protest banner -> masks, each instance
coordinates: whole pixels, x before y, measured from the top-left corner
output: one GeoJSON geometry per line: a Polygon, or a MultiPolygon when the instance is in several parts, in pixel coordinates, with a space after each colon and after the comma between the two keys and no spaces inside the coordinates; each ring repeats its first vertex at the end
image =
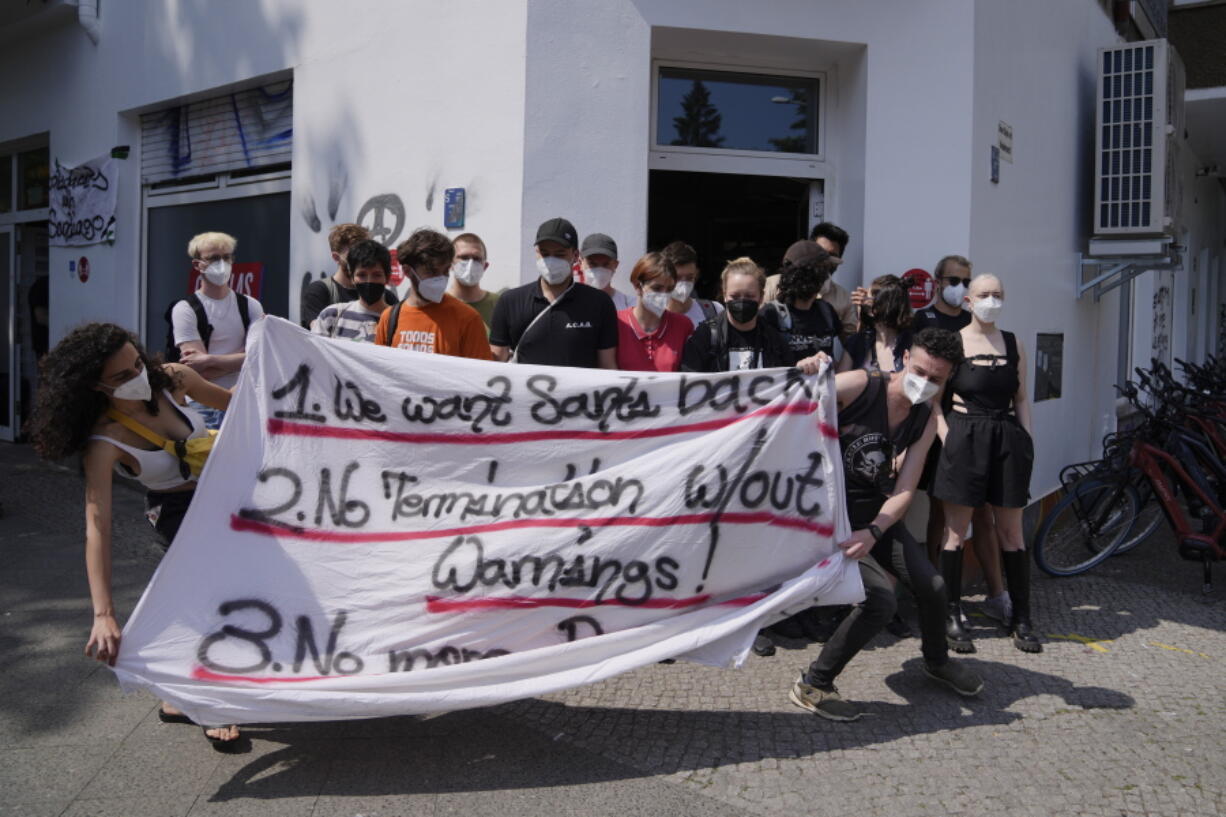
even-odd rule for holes
{"type": "Polygon", "coordinates": [[[452,710],[494,704],[584,684],[673,656],[724,667],[741,662],[758,628],[821,597],[822,603],[851,603],[864,598],[857,568],[834,545],[847,534],[832,377],[782,369],[708,375],[636,373],[491,363],[329,340],[272,316],[252,325],[241,381],[182,528],[125,628],[116,671],[125,688],[147,687],[203,724],[329,720],[452,710]]]}
{"type": "Polygon", "coordinates": [[[65,167],[56,159],[50,181],[49,224],[48,245],[57,247],[82,246],[114,240],[115,215],[118,189],[118,162],[108,154],[94,159],[76,167],[65,167]]]}

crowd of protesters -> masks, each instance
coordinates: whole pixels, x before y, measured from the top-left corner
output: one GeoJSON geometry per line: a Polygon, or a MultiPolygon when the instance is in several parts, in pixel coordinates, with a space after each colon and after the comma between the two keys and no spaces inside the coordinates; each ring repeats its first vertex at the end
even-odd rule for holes
{"type": "MultiPolygon", "coordinates": [[[[827,360],[835,375],[848,514],[854,533],[838,547],[859,565],[867,598],[850,609],[814,608],[760,632],[753,651],[773,655],[775,637],[808,637],[825,645],[789,692],[792,703],[830,720],[855,720],[860,710],[840,696],[833,683],[845,665],[884,627],[904,633],[910,629],[896,617],[896,584],[915,594],[925,673],[963,696],[977,695],[984,681],[948,655],[975,651],[961,606],[963,546],[970,539],[990,590],[983,611],[1003,623],[1018,650],[1040,651],[1030,618],[1028,561],[1021,532],[1033,454],[1025,378],[1025,350],[1014,335],[997,327],[1006,292],[1000,279],[986,274],[972,277],[970,260],[951,254],[935,265],[935,303],[913,313],[906,280],[887,274],[849,292],[832,278],[850,242],[846,231],[826,222],[788,248],[771,277],[750,257],[733,258],[719,273],[719,300],[697,297],[702,272],[694,249],[680,240],[627,264],[630,294],[612,286],[621,264],[615,239],[597,232],[582,239],[564,217],[542,223],[535,237],[535,279],[499,293],[481,287],[490,262],[481,236],[419,229],[394,249],[406,283],[399,298],[393,288],[393,255],[357,224],[338,225],[328,236],[335,274],[305,287],[299,310],[304,328],[332,339],[493,361],[658,372],[717,372],[795,366],[813,374],[827,360]],[[902,522],[913,497],[922,489],[931,500],[926,549],[902,522]]],[[[95,619],[85,652],[113,665],[121,638],[110,589],[110,524],[112,473],[136,479],[147,489],[147,516],[168,548],[191,500],[210,435],[219,427],[243,361],[249,326],[264,315],[259,302],[229,287],[237,240],[220,232],[194,236],[186,249],[201,280],[199,291],[168,309],[167,362],[145,353],[135,335],[113,324],[91,323],[74,330],[43,358],[39,395],[30,430],[36,449],[47,459],[82,454],[86,481],[86,561],[95,619]]],[[[237,742],[236,727],[204,727],[215,748],[228,752],[237,742]]],[[[165,722],[191,721],[165,703],[159,713],[165,722]]]]}

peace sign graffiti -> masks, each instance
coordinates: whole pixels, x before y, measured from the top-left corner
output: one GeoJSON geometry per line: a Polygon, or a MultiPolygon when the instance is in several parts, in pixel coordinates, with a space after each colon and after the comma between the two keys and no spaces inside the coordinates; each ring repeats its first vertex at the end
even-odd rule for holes
{"type": "Polygon", "coordinates": [[[371,238],[386,246],[391,246],[402,232],[405,222],[405,209],[402,201],[397,194],[381,194],[368,199],[359,210],[356,221],[370,232],[371,238]],[[394,226],[388,226],[386,221],[390,214],[394,226]]]}

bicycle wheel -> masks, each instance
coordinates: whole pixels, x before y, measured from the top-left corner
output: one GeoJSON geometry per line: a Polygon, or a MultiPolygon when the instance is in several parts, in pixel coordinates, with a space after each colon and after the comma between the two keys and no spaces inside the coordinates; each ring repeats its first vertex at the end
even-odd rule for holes
{"type": "Polygon", "coordinates": [[[1117,556],[1129,551],[1149,538],[1163,522],[1164,514],[1161,505],[1153,491],[1147,487],[1144,492],[1138,491],[1138,503],[1140,507],[1134,520],[1125,538],[1114,549],[1112,556],[1117,556]]]}
{"type": "Polygon", "coordinates": [[[1037,530],[1032,547],[1037,565],[1051,576],[1070,576],[1082,573],[1109,557],[1127,536],[1138,513],[1136,489],[1122,480],[1085,479],[1075,484],[1044,519],[1037,530]]]}

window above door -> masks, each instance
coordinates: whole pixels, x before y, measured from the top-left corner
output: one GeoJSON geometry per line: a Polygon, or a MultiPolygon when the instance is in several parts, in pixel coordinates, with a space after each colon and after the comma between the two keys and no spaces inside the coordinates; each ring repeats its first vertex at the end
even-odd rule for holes
{"type": "Polygon", "coordinates": [[[654,70],[652,124],[652,152],[676,152],[818,160],[823,158],[824,77],[819,74],[763,73],[723,70],[706,66],[658,63],[654,70]]]}

